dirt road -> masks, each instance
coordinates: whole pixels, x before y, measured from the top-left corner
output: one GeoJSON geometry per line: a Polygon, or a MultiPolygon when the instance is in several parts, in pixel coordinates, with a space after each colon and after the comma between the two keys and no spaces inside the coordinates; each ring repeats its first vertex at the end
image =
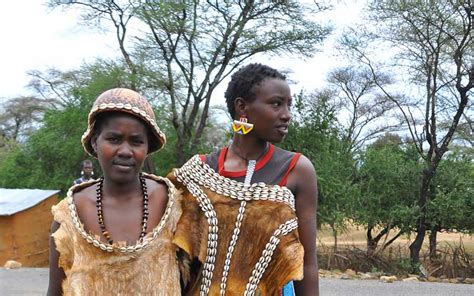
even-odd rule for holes
{"type": "MultiPolygon", "coordinates": [[[[369,295],[398,296],[402,295],[419,296],[423,295],[432,296],[439,295],[470,296],[474,295],[474,285],[419,282],[405,282],[383,283],[376,280],[349,280],[327,279],[322,278],[320,285],[321,296],[338,296],[364,296],[369,295]]],[[[17,295],[45,295],[48,279],[48,269],[42,268],[24,268],[8,270],[0,268],[0,295],[4,296],[17,295]]]]}

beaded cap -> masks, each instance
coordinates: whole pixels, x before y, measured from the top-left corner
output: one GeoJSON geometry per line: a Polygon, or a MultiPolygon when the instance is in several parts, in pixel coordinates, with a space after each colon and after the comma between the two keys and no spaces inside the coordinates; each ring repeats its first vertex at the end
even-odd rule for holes
{"type": "Polygon", "coordinates": [[[162,148],[166,141],[166,136],[160,129],[156,123],[154,113],[152,108],[148,101],[143,96],[132,90],[124,88],[115,88],[104,92],[95,101],[88,117],[88,127],[82,137],[82,143],[86,152],[97,159],[97,155],[92,146],[91,141],[93,134],[93,130],[96,118],[99,113],[112,111],[128,113],[137,117],[146,123],[148,127],[151,131],[154,138],[149,144],[148,155],[162,148]]]}

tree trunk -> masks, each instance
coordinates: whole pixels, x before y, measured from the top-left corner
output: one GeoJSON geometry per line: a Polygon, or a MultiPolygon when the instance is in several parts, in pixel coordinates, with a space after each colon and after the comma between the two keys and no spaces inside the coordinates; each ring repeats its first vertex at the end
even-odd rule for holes
{"type": "Polygon", "coordinates": [[[330,227],[331,227],[334,240],[334,246],[333,251],[334,249],[334,255],[337,251],[337,246],[338,242],[337,235],[338,234],[337,231],[336,227],[334,222],[332,222],[331,224],[330,222],[330,227]]]}
{"type": "Polygon", "coordinates": [[[417,234],[414,241],[412,243],[409,247],[410,251],[410,258],[412,265],[415,265],[419,263],[419,256],[426,232],[426,228],[425,221],[424,217],[420,217],[418,220],[417,234]]]}
{"type": "Polygon", "coordinates": [[[390,229],[389,226],[388,226],[381,230],[382,231],[375,236],[377,237],[373,237],[372,234],[373,226],[368,226],[367,233],[367,253],[369,256],[374,254],[378,245],[378,243],[383,236],[388,233],[389,229],[390,229]]]}
{"type": "Polygon", "coordinates": [[[186,149],[185,149],[187,141],[186,137],[184,135],[180,135],[179,130],[176,144],[175,148],[176,148],[175,152],[177,164],[178,166],[179,167],[185,163],[187,159],[187,155],[185,152],[186,149]]]}
{"type": "Polygon", "coordinates": [[[382,251],[383,251],[388,247],[397,239],[402,235],[404,234],[404,231],[402,230],[392,238],[389,241],[385,242],[384,243],[382,247],[382,251]]]}
{"type": "Polygon", "coordinates": [[[370,255],[374,253],[377,246],[377,242],[375,241],[374,240],[372,236],[372,231],[373,227],[369,226],[368,225],[367,232],[367,254],[370,255]]]}
{"type": "Polygon", "coordinates": [[[420,215],[418,219],[417,232],[415,239],[409,247],[410,251],[410,259],[413,266],[415,266],[419,263],[420,253],[426,233],[426,224],[427,206],[429,198],[429,193],[430,183],[433,176],[433,170],[429,167],[423,171],[422,184],[420,192],[420,197],[418,203],[420,210],[420,215]]]}
{"type": "Polygon", "coordinates": [[[437,233],[439,228],[436,226],[435,226],[431,229],[429,239],[429,256],[431,260],[433,260],[437,259],[437,249],[436,251],[437,243],[437,233]]]}

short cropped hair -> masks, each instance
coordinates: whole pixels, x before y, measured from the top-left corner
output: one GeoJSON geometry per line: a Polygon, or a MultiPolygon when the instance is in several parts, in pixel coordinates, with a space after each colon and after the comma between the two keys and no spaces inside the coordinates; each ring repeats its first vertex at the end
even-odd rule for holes
{"type": "Polygon", "coordinates": [[[278,78],[286,81],[286,76],[275,69],[259,63],[252,63],[241,68],[231,76],[231,79],[225,92],[225,97],[228,110],[233,119],[235,118],[236,112],[234,103],[236,99],[240,97],[247,102],[252,102],[255,98],[254,88],[267,78],[278,78]]]}

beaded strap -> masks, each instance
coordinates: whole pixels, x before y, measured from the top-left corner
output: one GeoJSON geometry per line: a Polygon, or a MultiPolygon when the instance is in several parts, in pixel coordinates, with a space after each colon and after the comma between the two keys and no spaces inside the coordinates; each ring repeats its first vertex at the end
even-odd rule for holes
{"type": "MultiPolygon", "coordinates": [[[[245,200],[241,202],[238,214],[236,219],[235,226],[228,248],[228,250],[226,254],[226,258],[224,264],[223,271],[220,288],[220,295],[223,296],[225,295],[227,278],[229,273],[232,256],[236,246],[240,231],[241,225],[245,212],[247,203],[245,200]]],[[[256,162],[255,160],[249,160],[245,179],[244,184],[246,185],[250,185],[255,170],[256,162]]]]}
{"type": "MultiPolygon", "coordinates": [[[[166,178],[158,176],[151,176],[145,173],[142,174],[145,176],[152,179],[157,179],[165,183],[168,188],[168,204],[159,224],[154,229],[151,237],[146,237],[139,241],[137,244],[129,246],[118,246],[111,244],[105,243],[97,239],[92,235],[84,230],[77,213],[77,210],[72,197],[74,189],[82,187],[83,186],[74,186],[69,189],[67,193],[67,201],[72,221],[74,225],[80,234],[86,241],[94,246],[99,248],[104,251],[110,252],[117,251],[123,253],[137,253],[148,247],[151,242],[159,235],[168,220],[170,214],[175,201],[175,196],[176,190],[174,184],[166,178]]],[[[88,185],[90,183],[82,183],[88,185]]]]}
{"type": "Polygon", "coordinates": [[[280,226],[274,233],[267,244],[260,258],[256,264],[252,272],[244,294],[246,296],[251,296],[255,295],[256,290],[259,283],[270,262],[272,258],[273,253],[280,241],[280,236],[284,236],[296,229],[297,229],[298,225],[297,218],[293,218],[280,226]]]}
{"type": "Polygon", "coordinates": [[[202,274],[203,276],[200,288],[200,295],[208,295],[213,275],[215,258],[217,254],[218,230],[218,221],[216,213],[211,202],[207,196],[198,185],[195,184],[192,179],[190,179],[188,175],[184,175],[180,174],[181,169],[175,170],[175,175],[178,181],[183,183],[191,194],[196,198],[207,219],[209,227],[206,258],[204,264],[202,274]]]}

